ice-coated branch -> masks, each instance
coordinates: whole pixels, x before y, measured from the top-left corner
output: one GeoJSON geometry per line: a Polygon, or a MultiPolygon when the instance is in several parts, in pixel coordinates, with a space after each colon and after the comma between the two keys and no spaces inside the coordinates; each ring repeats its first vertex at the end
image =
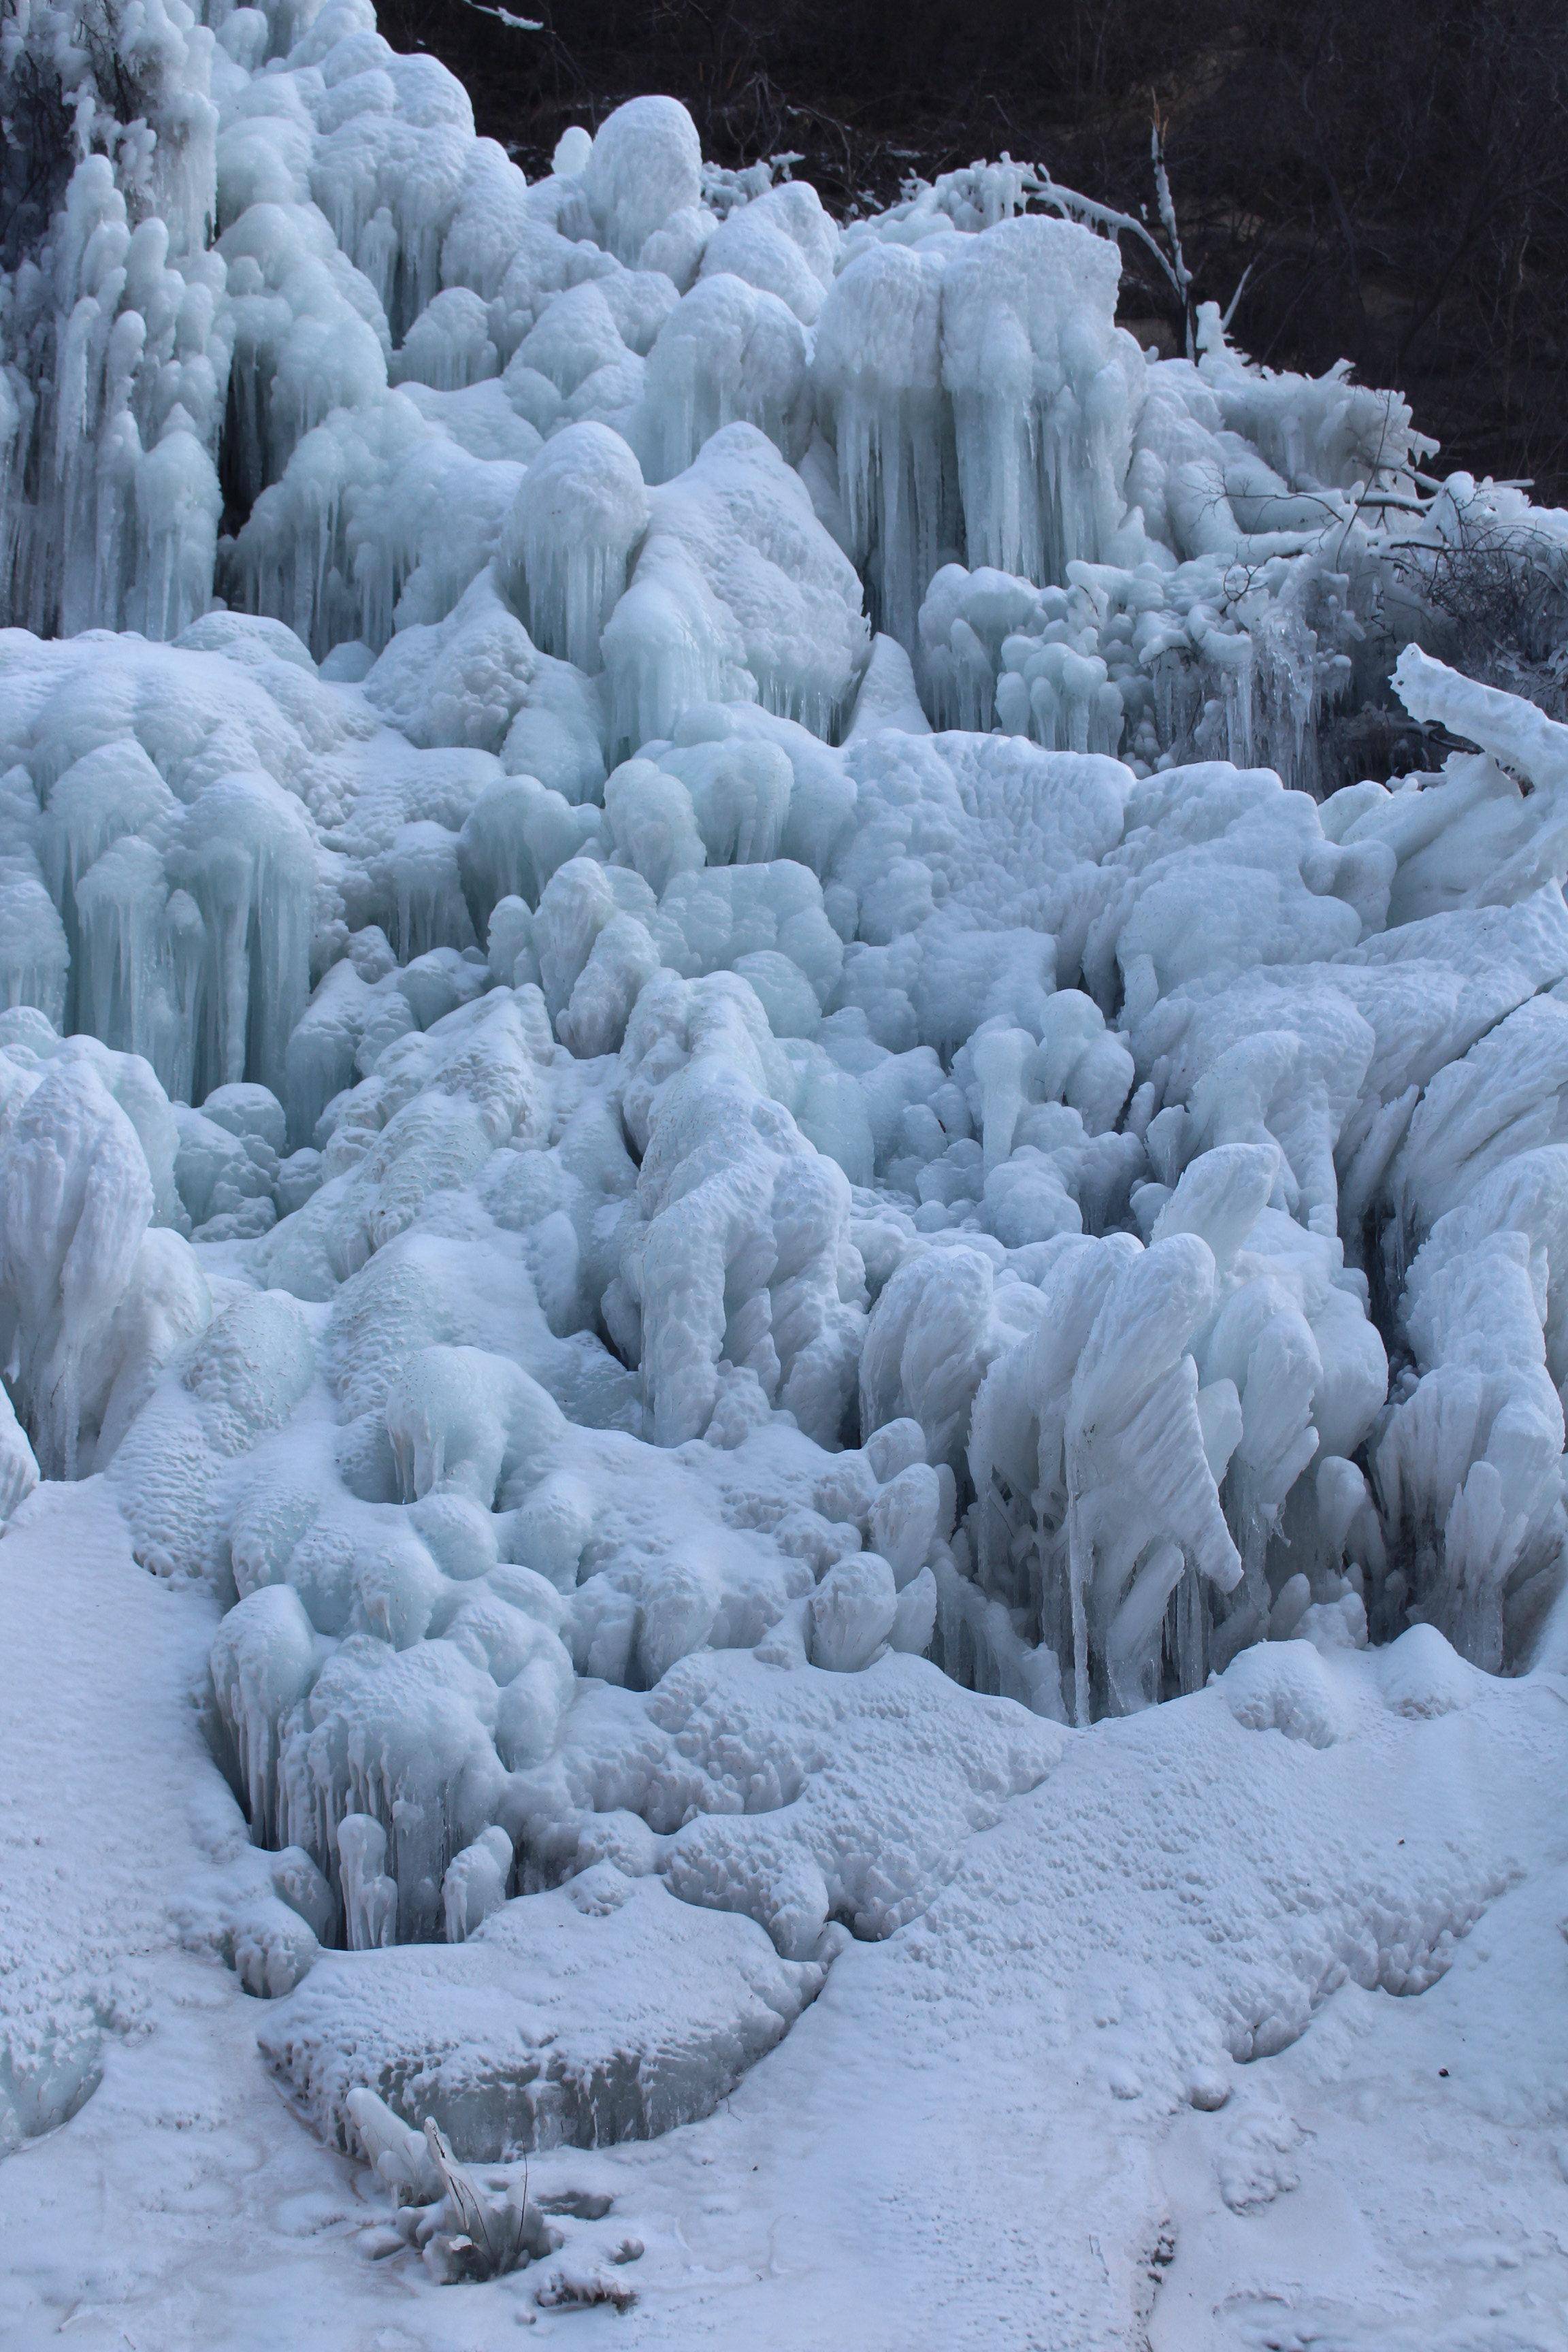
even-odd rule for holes
{"type": "Polygon", "coordinates": [[[1169,247],[1168,272],[1181,302],[1189,360],[1195,356],[1191,294],[1191,275],[1185,263],[1165,157],[1163,130],[1157,118],[1151,128],[1151,157],[1159,212],[1169,247]]]}

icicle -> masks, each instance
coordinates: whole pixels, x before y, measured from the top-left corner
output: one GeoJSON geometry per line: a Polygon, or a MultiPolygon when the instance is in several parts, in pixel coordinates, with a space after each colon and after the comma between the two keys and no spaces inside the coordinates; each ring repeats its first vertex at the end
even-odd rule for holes
{"type": "Polygon", "coordinates": [[[666,482],[688,468],[714,433],[733,421],[750,422],[766,434],[791,464],[800,461],[809,435],[811,406],[806,331],[782,300],[726,273],[701,278],[663,323],[648,355],[642,397],[629,428],[649,483],[666,482]]]}
{"type": "Polygon", "coordinates": [[[812,379],[836,443],[840,499],[849,525],[851,555],[868,574],[873,622],[915,654],[919,603],[945,551],[958,544],[962,532],[952,419],[942,389],[940,340],[941,274],[937,265],[901,247],[887,245],[858,257],[843,271],[827,296],[817,328],[812,379]]]}
{"type": "Polygon", "coordinates": [[[602,425],[582,422],[559,433],[529,468],[503,530],[501,555],[502,584],[541,648],[590,673],[601,668],[601,633],[626,587],[630,559],[647,530],[650,506],[637,459],[619,436],[602,425]]]}
{"type": "Polygon", "coordinates": [[[135,492],[140,541],[137,570],[139,586],[134,604],[142,633],[155,639],[173,639],[209,608],[222,496],[214,467],[182,408],[171,412],[158,446],[138,460],[135,492]]]}
{"type": "Polygon", "coordinates": [[[278,1780],[284,1723],[308,1692],[315,1676],[318,1643],[310,1621],[296,1591],[285,1582],[265,1584],[243,1597],[224,1619],[210,1651],[215,1697],[234,1746],[253,1836],[257,1844],[274,1849],[281,1843],[282,1793],[278,1780]]]}
{"type": "Polygon", "coordinates": [[[1121,517],[1122,483],[1131,452],[1126,362],[1113,331],[1120,263],[1113,245],[1068,222],[1030,216],[1001,222],[958,250],[944,273],[942,314],[942,380],[952,404],[964,520],[971,560],[1039,582],[1064,581],[1068,562],[1100,559],[1121,517]]]}
{"type": "Polygon", "coordinates": [[[505,1902],[513,1864],[512,1843],[505,1830],[493,1826],[457,1854],[448,1865],[443,1882],[443,1906],[447,1940],[454,1945],[464,1941],[505,1902]]]}
{"type": "Polygon", "coordinates": [[[100,1369],[95,1359],[129,1279],[153,1208],[153,1188],[136,1129],[88,1061],[61,1059],[48,1068],[16,1116],[5,1156],[0,1194],[0,1278],[16,1336],[14,1388],[24,1407],[34,1447],[46,1476],[77,1475],[85,1388],[100,1369]]]}
{"type": "Polygon", "coordinates": [[[349,1948],[355,1951],[388,1948],[396,1942],[398,1889],[395,1879],[384,1873],[388,1838],[379,1821],[358,1811],[346,1814],[337,1823],[336,1835],[349,1948]]]}
{"type": "Polygon", "coordinates": [[[264,774],[236,774],[209,784],[188,813],[167,860],[171,878],[188,890],[205,923],[206,954],[202,1023],[195,1058],[199,1090],[250,1077],[280,1095],[285,1083],[288,1038],[306,1008],[316,861],[313,837],[300,805],[264,774]]]}
{"type": "Polygon", "coordinates": [[[162,853],[151,843],[134,835],[116,841],[92,866],[79,887],[79,961],[77,975],[77,1022],[116,1050],[140,1055],[152,1064],[171,1100],[192,1100],[198,1025],[200,981],[206,950],[205,926],[195,904],[184,890],[169,891],[162,853]]]}

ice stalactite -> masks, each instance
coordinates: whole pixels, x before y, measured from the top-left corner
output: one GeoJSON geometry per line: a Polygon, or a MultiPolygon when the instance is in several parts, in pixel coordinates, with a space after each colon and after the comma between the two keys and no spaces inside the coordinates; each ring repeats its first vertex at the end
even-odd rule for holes
{"type": "Polygon", "coordinates": [[[129,601],[130,617],[141,623],[142,635],[167,640],[175,637],[208,609],[222,501],[212,464],[184,412],[177,408],[170,413],[155,447],[142,454],[136,467],[137,589],[129,601]]]}
{"type": "Polygon", "coordinates": [[[5,1156],[3,1284],[9,1334],[7,1372],[24,1406],[32,1444],[47,1475],[78,1475],[84,1450],[84,1418],[100,1389],[110,1322],[125,1290],[153,1209],[153,1186],[134,1128],[88,1060],[60,1061],[40,1079],[14,1117],[5,1156]]]}
{"type": "Polygon", "coordinates": [[[919,598],[950,551],[962,543],[963,518],[958,498],[957,451],[950,401],[942,382],[942,272],[935,261],[890,243],[864,252],[847,265],[828,293],[817,328],[813,362],[814,390],[833,430],[839,498],[849,528],[849,552],[868,576],[873,622],[914,654],[919,598]]]}
{"type": "Polygon", "coordinates": [[[931,577],[919,614],[919,650],[927,695],[939,723],[1000,728],[1055,749],[1116,751],[1140,770],[1198,754],[1272,765],[1289,784],[1310,790],[1319,779],[1317,722],[1349,690],[1350,657],[1342,649],[1344,586],[1276,557],[1238,603],[1234,592],[1237,575],[1212,558],[1163,572],[1151,564],[1069,563],[1065,586],[1045,586],[992,569],[948,564],[931,577]]]}
{"type": "Polygon", "coordinates": [[[1391,1575],[1380,1595],[1385,1617],[1411,1600],[1473,1661],[1495,1672],[1543,1602],[1568,1530],[1563,1506],[1562,1349],[1549,1347],[1544,1329],[1556,1299],[1542,1313],[1540,1271],[1561,1256],[1562,1154],[1555,1150],[1522,1155],[1437,1223],[1410,1270],[1402,1307],[1419,1379],[1394,1412],[1374,1460],[1392,1544],[1391,1575]]]}
{"type": "Polygon", "coordinates": [[[796,316],[774,295],[727,272],[700,279],[663,322],[648,353],[642,396],[626,427],[650,483],[665,482],[686,470],[712,435],[732,421],[750,423],[766,434],[791,465],[800,462],[811,436],[810,340],[796,316]]]}
{"type": "Polygon", "coordinates": [[[450,1643],[431,1640],[397,1654],[370,1634],[352,1634],[323,1666],[289,1722],[281,1768],[286,1801],[282,1834],[336,1868],[352,1937],[367,1945],[432,1938],[441,1924],[441,1886],[448,1864],[488,1823],[500,1794],[502,1772],[483,1717],[495,1708],[494,1684],[450,1643]]]}
{"type": "Polygon", "coordinates": [[[1213,1262],[1206,1250],[1168,1242],[1148,1253],[1085,1241],[1061,1257],[1035,1334],[995,1360],[974,1402],[970,1463],[980,1500],[979,1565],[984,1584],[1001,1601],[1027,1609],[1062,1674],[1063,1697],[1078,1722],[1107,1706],[1124,1712],[1173,1690],[1201,1687],[1208,1668],[1206,1633],[1214,1598],[1233,1592],[1243,1573],[1215,1487],[1227,1459],[1215,1393],[1201,1391],[1190,1345],[1213,1307],[1213,1262]],[[1136,1374],[1117,1360],[1131,1331],[1140,1334],[1136,1374]]]}
{"type": "Polygon", "coordinates": [[[1074,223],[1024,217],[998,224],[952,257],[943,280],[942,326],[942,381],[952,402],[960,487],[970,560],[1045,582],[1061,582],[1068,562],[1101,558],[1120,519],[1139,364],[1130,341],[1113,326],[1119,268],[1113,247],[1074,223]]]}
{"type": "Polygon", "coordinates": [[[163,857],[149,840],[128,835],[102,854],[84,877],[79,897],[79,942],[76,967],[80,992],[76,1013],[79,1024],[117,1050],[140,1055],[153,1066],[170,1097],[189,1101],[195,1086],[203,988],[207,961],[206,926],[197,903],[187,891],[169,888],[163,857]]]}
{"type": "Polygon", "coordinates": [[[38,1465],[32,1447],[16,1417],[8,1394],[0,1388],[0,1527],[37,1486],[39,1479],[38,1465]]]}
{"type": "Polygon", "coordinates": [[[0,856],[0,987],[7,1005],[37,1007],[52,1024],[63,1024],[69,974],[69,951],[64,929],[28,840],[15,838],[0,856]]]}
{"type": "Polygon", "coordinates": [[[362,1812],[345,1814],[338,1823],[337,1841],[348,1948],[354,1950],[385,1948],[396,1941],[397,1887],[395,1880],[384,1871],[388,1851],[385,1832],[378,1821],[362,1812]]]}
{"type": "Polygon", "coordinates": [[[462,196],[465,168],[475,145],[471,106],[462,87],[431,56],[397,56],[366,24],[350,28],[331,10],[303,34],[289,55],[306,69],[321,64],[332,78],[312,109],[310,84],[290,107],[291,85],[281,77],[270,93],[263,82],[255,113],[238,115],[219,143],[219,177],[225,218],[234,219],[244,205],[265,200],[285,185],[279,167],[293,148],[305,170],[295,167],[290,192],[312,198],[326,216],[338,249],[359,265],[361,253],[378,266],[386,316],[398,341],[441,289],[441,248],[462,196]],[[279,122],[297,121],[296,142],[269,135],[268,98],[272,98],[279,122]],[[361,50],[348,72],[337,61],[356,37],[361,50]]]}
{"type": "Polygon", "coordinates": [[[278,1092],[284,1084],[288,1042],[309,996],[309,958],[316,872],[314,841],[300,806],[265,775],[237,774],[211,782],[188,812],[170,861],[171,877],[187,892],[200,917],[205,945],[202,1028],[196,1043],[197,1084],[201,1092],[251,1076],[278,1092]]]}
{"type": "Polygon", "coordinates": [[[89,872],[115,841],[128,835],[153,835],[176,814],[178,803],[135,738],[97,747],[74,762],[54,782],[38,831],[45,880],[61,916],[72,960],[69,1007],[72,1027],[84,1026],[110,1045],[124,1045],[127,1041],[109,1036],[96,1018],[83,1018],[82,996],[83,925],[78,890],[89,872]]]}
{"type": "Polygon", "coordinates": [[[496,348],[489,334],[489,308],[470,288],[450,287],[438,293],[419,315],[396,355],[391,373],[392,382],[414,381],[442,392],[460,391],[497,374],[500,366],[496,348]]]}
{"type": "Polygon", "coordinates": [[[493,1826],[454,1857],[443,1879],[443,1903],[447,1940],[454,1944],[464,1941],[505,1902],[513,1866],[511,1842],[504,1831],[493,1826]]]}
{"type": "Polygon", "coordinates": [[[640,1224],[629,1233],[619,1269],[624,1298],[636,1316],[644,1376],[660,1442],[673,1444],[709,1427],[721,1395],[731,1394],[736,1411],[765,1413],[776,1397],[822,1443],[831,1443],[844,1420],[853,1381],[858,1302],[841,1296],[841,1252],[847,1235],[847,1188],[839,1171],[805,1144],[790,1118],[732,1071],[725,1043],[746,1063],[754,998],[744,987],[658,982],[647,992],[625,1051],[640,1081],[634,1129],[644,1143],[637,1194],[640,1224]],[[732,1139],[721,1176],[713,1148],[721,1133],[732,1139]]]}
{"type": "Polygon", "coordinates": [[[604,635],[617,743],[626,750],[672,730],[686,704],[754,698],[769,710],[796,719],[822,737],[838,731],[869,648],[858,579],[815,516],[802,482],[757,428],[736,423],[715,434],[688,471],[649,494],[650,521],[626,593],[604,635]]]}
{"type": "Polygon", "coordinates": [[[283,1800],[279,1773],[284,1724],[314,1681],[319,1663],[317,1636],[297,1592],[288,1584],[263,1584],[246,1593],[226,1618],[215,1643],[211,1661],[215,1698],[233,1744],[252,1828],[259,1844],[278,1845],[283,1800]]]}
{"type": "Polygon", "coordinates": [[[599,670],[601,633],[626,587],[630,561],[648,525],[649,501],[637,461],[620,437],[603,425],[586,423],[567,428],[529,468],[504,529],[502,562],[510,591],[534,640],[545,652],[591,673],[599,670]]]}

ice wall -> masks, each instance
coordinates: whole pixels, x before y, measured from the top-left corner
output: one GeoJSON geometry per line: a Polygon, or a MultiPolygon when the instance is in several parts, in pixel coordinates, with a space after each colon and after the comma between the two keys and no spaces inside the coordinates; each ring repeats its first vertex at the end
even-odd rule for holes
{"type": "MultiPolygon", "coordinates": [[[[1196,362],[1152,360],[1116,323],[1116,247],[1078,223],[1022,212],[1018,174],[977,168],[842,231],[806,189],[752,172],[719,194],[673,101],[636,100],[528,186],[432,59],[395,56],[363,0],[195,16],[169,0],[136,16],[144,134],[121,136],[60,14],[31,16],[0,67],[76,93],[80,143],[7,263],[0,324],[9,628],[0,638],[0,1506],[47,1478],[106,1471],[149,1568],[208,1579],[227,1608],[212,1655],[215,1720],[295,1925],[229,1941],[269,1990],[297,1980],[319,1944],[464,1943],[477,1986],[542,1890],[600,1869],[749,1919],[752,1991],[914,1916],[967,1833],[1044,1774],[1068,1725],[1192,1691],[1250,1643],[1383,1642],[1420,1622],[1492,1671],[1523,1661],[1562,1584],[1568,1155],[1568,732],[1411,646],[1394,673],[1405,714],[1465,743],[1438,772],[1330,789],[1319,722],[1380,692],[1394,529],[1429,541],[1505,493],[1417,478],[1424,445],[1395,396],[1254,369],[1206,317],[1196,362]]],[[[283,2036],[289,2056],[342,2126],[335,2061],[283,2036]]]]}
{"type": "Polygon", "coordinates": [[[1320,717],[1378,686],[1365,651],[1388,600],[1409,604],[1411,533],[1439,549],[1502,500],[1459,478],[1436,500],[1415,470],[1428,448],[1396,395],[1253,368],[1205,310],[1196,362],[1153,360],[1115,321],[1120,266],[1114,240],[1055,212],[1030,212],[1038,175],[978,165],[842,230],[806,186],[736,174],[710,209],[690,121],[672,100],[643,99],[616,114],[608,156],[595,142],[531,188],[494,142],[475,138],[467,96],[429,57],[398,58],[375,31],[368,0],[193,15],[183,0],[121,20],[112,0],[78,5],[32,14],[5,68],[16,105],[76,107],[78,148],[54,157],[53,205],[19,200],[0,335],[0,504],[9,619],[45,634],[105,625],[169,640],[216,604],[284,619],[316,656],[443,620],[489,562],[539,650],[596,675],[617,604],[630,596],[611,641],[644,736],[668,730],[678,702],[750,693],[825,733],[841,732],[866,649],[851,636],[827,665],[826,532],[854,562],[872,624],[903,644],[931,718],[1122,752],[1141,767],[1198,753],[1265,760],[1315,790],[1320,717]],[[702,452],[731,424],[754,426],[805,483],[819,530],[784,522],[792,496],[702,452]],[[96,6],[136,94],[142,129],[122,137],[83,28],[96,6]],[[720,499],[719,535],[746,534],[763,561],[752,579],[721,578],[701,515],[720,499]],[[805,635],[783,621],[764,646],[750,613],[806,595],[805,635]]]}

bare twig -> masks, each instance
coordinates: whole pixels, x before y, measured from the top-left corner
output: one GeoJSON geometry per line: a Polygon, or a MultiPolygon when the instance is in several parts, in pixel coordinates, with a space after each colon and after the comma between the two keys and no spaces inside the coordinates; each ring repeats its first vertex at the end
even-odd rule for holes
{"type": "Polygon", "coordinates": [[[1222,315],[1221,324],[1223,330],[1228,331],[1253,271],[1254,263],[1250,260],[1244,268],[1228,304],[1222,315]]]}

